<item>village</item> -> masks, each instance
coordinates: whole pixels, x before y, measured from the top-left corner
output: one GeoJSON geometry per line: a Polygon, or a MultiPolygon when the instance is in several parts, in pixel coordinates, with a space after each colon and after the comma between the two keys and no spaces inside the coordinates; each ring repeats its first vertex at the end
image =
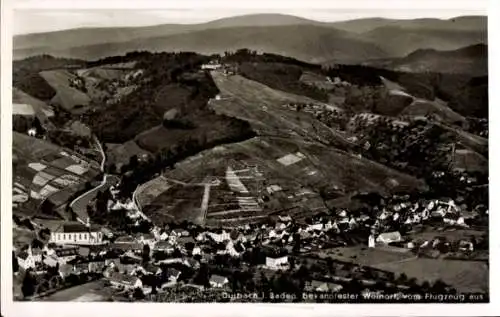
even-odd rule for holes
{"type": "MultiPolygon", "coordinates": [[[[463,238],[447,241],[444,233],[471,228],[481,224],[481,218],[487,217],[488,211],[480,206],[472,212],[464,210],[452,200],[424,200],[412,201],[409,196],[395,196],[387,201],[373,202],[373,210],[351,212],[343,208],[298,220],[286,215],[273,216],[260,223],[252,223],[229,228],[206,227],[186,222],[163,224],[153,224],[139,209],[134,200],[119,198],[119,191],[112,185],[107,203],[107,212],[126,215],[130,229],[129,234],[92,223],[89,217],[86,222],[62,223],[56,227],[39,229],[48,237],[44,242],[39,239],[15,251],[14,264],[16,276],[22,277],[20,298],[30,299],[48,296],[62,289],[80,287],[97,280],[103,282],[110,298],[114,300],[205,301],[209,298],[216,300],[254,301],[273,300],[269,295],[280,290],[285,294],[296,292],[294,296],[275,297],[279,301],[293,301],[301,298],[299,293],[310,292],[315,294],[369,291],[386,291],[388,286],[400,290],[418,290],[424,281],[399,276],[357,263],[355,254],[351,260],[333,255],[336,248],[360,248],[366,252],[381,252],[398,254],[408,258],[452,258],[465,260],[480,256],[476,250],[487,250],[487,240],[483,237],[463,238]],[[233,295],[233,294],[268,294],[263,297],[233,295]],[[431,234],[418,235],[427,228],[432,228],[431,234]],[[319,265],[324,262],[324,268],[311,269],[311,265],[319,265]]],[[[269,186],[268,190],[271,194],[276,188],[269,186]]]]}

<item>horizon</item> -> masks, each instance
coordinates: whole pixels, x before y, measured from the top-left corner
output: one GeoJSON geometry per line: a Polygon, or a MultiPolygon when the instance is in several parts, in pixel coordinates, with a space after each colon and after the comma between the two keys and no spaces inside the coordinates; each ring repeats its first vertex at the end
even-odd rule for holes
{"type": "Polygon", "coordinates": [[[313,10],[285,11],[280,10],[263,12],[250,10],[210,9],[202,11],[191,9],[182,9],[154,11],[150,10],[97,10],[15,10],[14,15],[13,37],[33,34],[57,32],[78,29],[103,28],[124,28],[147,27],[169,24],[202,24],[222,19],[256,15],[277,15],[292,16],[324,23],[331,23],[365,19],[390,19],[401,20],[432,19],[447,20],[460,17],[487,17],[485,10],[451,10],[447,9],[402,11],[397,9],[391,10],[363,10],[359,9],[345,10],[313,10]],[[373,11],[380,11],[379,14],[375,15],[373,11]]]}

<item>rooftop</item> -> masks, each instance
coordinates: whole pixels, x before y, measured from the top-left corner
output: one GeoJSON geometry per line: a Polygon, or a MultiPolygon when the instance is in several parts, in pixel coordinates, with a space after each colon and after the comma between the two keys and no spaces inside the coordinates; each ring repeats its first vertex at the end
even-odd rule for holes
{"type": "Polygon", "coordinates": [[[210,277],[210,281],[214,282],[218,284],[222,284],[226,282],[227,278],[226,277],[214,274],[210,277]]]}
{"type": "Polygon", "coordinates": [[[119,273],[115,273],[108,277],[108,279],[112,282],[116,282],[117,283],[129,285],[133,285],[137,282],[138,278],[138,277],[119,273]]]}
{"type": "Polygon", "coordinates": [[[56,232],[71,233],[86,232],[93,231],[91,232],[96,232],[100,230],[99,226],[93,225],[89,226],[91,227],[87,227],[86,225],[76,222],[73,223],[66,223],[61,226],[54,231],[56,232]]]}

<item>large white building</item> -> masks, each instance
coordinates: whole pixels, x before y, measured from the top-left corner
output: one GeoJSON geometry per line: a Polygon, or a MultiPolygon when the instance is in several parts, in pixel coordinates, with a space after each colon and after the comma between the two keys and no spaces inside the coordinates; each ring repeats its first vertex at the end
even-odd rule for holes
{"type": "Polygon", "coordinates": [[[82,223],[67,223],[69,224],[64,224],[57,229],[51,232],[50,242],[57,244],[82,245],[97,245],[104,244],[103,238],[103,234],[99,228],[95,226],[80,224],[82,223]]]}

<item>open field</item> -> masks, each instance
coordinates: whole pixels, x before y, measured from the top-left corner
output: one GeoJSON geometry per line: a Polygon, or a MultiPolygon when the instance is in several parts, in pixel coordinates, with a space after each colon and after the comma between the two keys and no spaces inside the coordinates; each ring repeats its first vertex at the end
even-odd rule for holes
{"type": "Polygon", "coordinates": [[[89,302],[102,301],[111,296],[113,292],[112,289],[105,287],[105,280],[98,280],[92,282],[72,287],[62,290],[41,299],[44,301],[64,302],[65,301],[80,301],[89,302]]]}
{"type": "Polygon", "coordinates": [[[154,221],[160,222],[169,222],[173,220],[188,220],[195,221],[200,219],[202,198],[203,196],[203,187],[197,186],[175,184],[157,197],[153,202],[154,203],[142,207],[144,213],[154,221]]]}
{"type": "Polygon", "coordinates": [[[314,105],[318,107],[341,110],[333,106],[322,103],[304,96],[296,95],[277,90],[238,75],[226,77],[218,72],[212,72],[213,79],[220,91],[221,99],[217,100],[211,99],[208,105],[217,112],[249,122],[258,135],[267,135],[289,137],[294,137],[298,135],[306,139],[317,141],[327,144],[334,144],[340,147],[348,147],[352,145],[343,135],[318,121],[309,113],[293,111],[288,109],[286,105],[298,103],[314,105]]]}
{"type": "Polygon", "coordinates": [[[469,229],[464,229],[448,230],[438,231],[431,229],[420,232],[413,232],[409,233],[409,237],[414,240],[430,241],[438,237],[446,238],[446,240],[450,242],[457,241],[464,239],[468,239],[471,237],[479,237],[487,233],[486,232],[477,230],[469,229]]]}
{"type": "Polygon", "coordinates": [[[445,122],[452,123],[460,123],[466,120],[463,116],[457,113],[447,106],[446,102],[439,100],[432,101],[421,99],[416,99],[400,113],[401,115],[418,116],[435,115],[445,122]]]}
{"type": "MultiPolygon", "coordinates": [[[[267,137],[257,137],[247,141],[216,147],[210,150],[204,151],[177,164],[174,169],[168,171],[163,175],[168,179],[193,184],[201,184],[208,177],[218,180],[219,185],[211,187],[207,218],[224,220],[267,215],[273,213],[281,213],[296,208],[307,213],[324,210],[324,205],[319,198],[319,189],[325,186],[337,186],[339,191],[347,195],[354,191],[372,191],[383,193],[405,190],[421,190],[426,188],[424,183],[412,177],[359,157],[315,143],[308,142],[301,139],[290,139],[267,137]],[[287,165],[279,160],[293,153],[300,156],[300,161],[292,161],[287,165]],[[278,185],[283,189],[278,193],[269,196],[265,188],[270,185],[278,185]],[[245,188],[235,181],[235,176],[229,175],[230,183],[227,172],[229,165],[245,188]],[[268,202],[254,204],[265,195],[269,198],[268,202]],[[258,172],[250,172],[248,166],[256,167],[258,172]],[[299,193],[305,191],[310,193],[305,195],[299,193]],[[247,207],[242,209],[242,203],[247,207]],[[388,182],[392,178],[395,182],[388,182]]],[[[139,195],[139,200],[149,201],[154,211],[159,212],[171,205],[172,188],[159,195],[156,188],[167,187],[168,180],[157,179],[155,186],[147,186],[139,195]],[[156,199],[151,197],[157,195],[156,199]]],[[[196,208],[201,203],[202,187],[198,185],[196,192],[196,208]]],[[[180,188],[176,192],[189,190],[180,188]]],[[[146,206],[143,211],[148,214],[146,206]]]]}
{"type": "Polygon", "coordinates": [[[70,86],[70,80],[77,77],[66,70],[62,69],[60,70],[56,70],[44,71],[39,74],[53,87],[56,92],[56,94],[52,100],[52,102],[59,105],[70,112],[76,108],[84,108],[89,105],[91,100],[88,95],[81,91],[77,89],[70,86]]]}
{"type": "Polygon", "coordinates": [[[344,247],[340,247],[322,250],[317,252],[321,257],[329,257],[335,260],[357,263],[357,264],[365,266],[375,266],[390,263],[401,263],[415,259],[415,257],[412,253],[392,252],[383,248],[368,248],[367,245],[356,245],[358,246],[344,247]]]}
{"type": "Polygon", "coordinates": [[[414,260],[398,263],[389,263],[374,265],[374,267],[380,269],[400,274],[404,273],[410,278],[415,277],[419,282],[428,281],[432,282],[440,279],[456,288],[458,292],[488,292],[489,269],[487,264],[483,262],[431,259],[423,258],[419,258],[414,260]]]}
{"type": "Polygon", "coordinates": [[[82,189],[85,183],[95,178],[99,173],[99,167],[97,162],[91,161],[71,151],[48,142],[15,132],[13,134],[13,153],[15,156],[13,170],[15,178],[15,186],[25,188],[30,198],[26,204],[25,209],[32,209],[36,213],[40,204],[48,198],[56,206],[63,204],[75,193],[82,189]]]}

